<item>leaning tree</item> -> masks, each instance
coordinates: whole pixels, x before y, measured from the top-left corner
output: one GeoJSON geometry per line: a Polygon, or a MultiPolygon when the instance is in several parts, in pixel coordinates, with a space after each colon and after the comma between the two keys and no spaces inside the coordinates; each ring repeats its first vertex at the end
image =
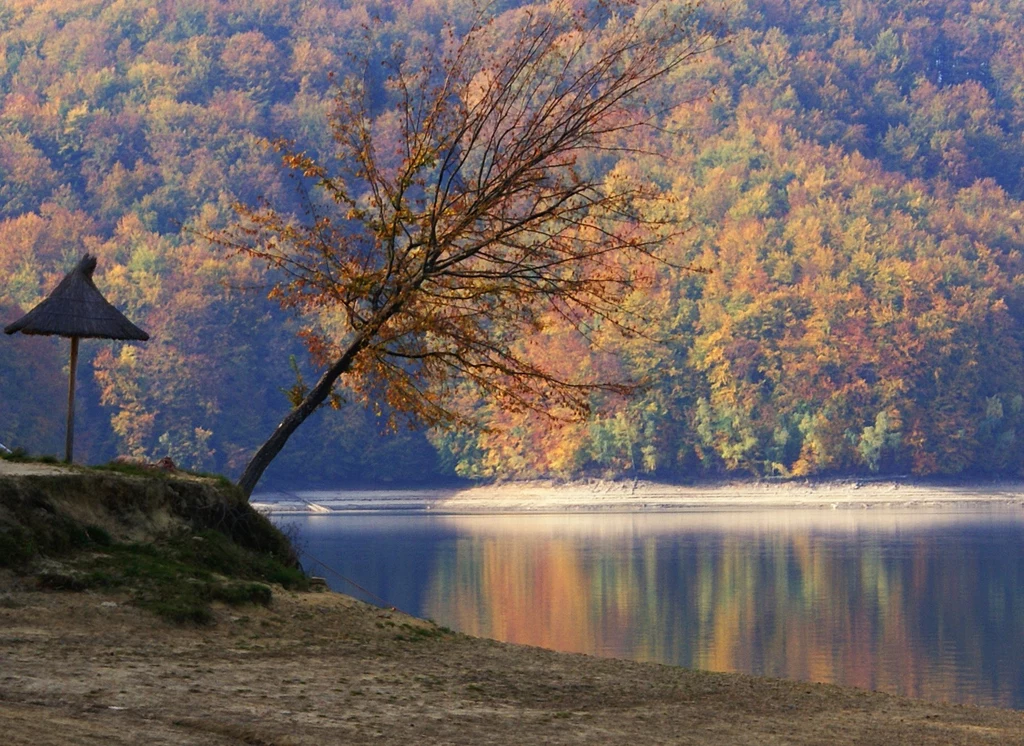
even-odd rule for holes
{"type": "Polygon", "coordinates": [[[671,232],[649,209],[658,190],[614,167],[615,161],[653,139],[646,136],[661,112],[680,102],[650,100],[660,81],[715,43],[688,7],[666,0],[532,4],[494,17],[482,11],[464,32],[451,28],[430,48],[392,48],[338,82],[331,124],[335,151],[314,156],[285,141],[274,144],[299,180],[306,210],[300,216],[269,203],[239,207],[239,220],[211,237],[217,244],[264,261],[270,271],[270,297],[303,318],[302,335],[322,373],[314,385],[293,388],[293,408],[251,459],[239,481],[247,496],[294,431],[320,406],[337,398],[335,388],[343,378],[348,389],[434,424],[456,417],[446,397],[455,382],[468,381],[507,405],[562,404],[581,410],[597,382],[568,380],[523,354],[514,338],[553,310],[573,322],[615,317],[618,303],[671,232]]]}

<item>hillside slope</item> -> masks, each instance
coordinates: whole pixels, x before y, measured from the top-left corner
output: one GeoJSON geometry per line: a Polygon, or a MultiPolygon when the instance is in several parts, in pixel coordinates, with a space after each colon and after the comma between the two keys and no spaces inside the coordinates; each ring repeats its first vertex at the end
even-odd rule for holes
{"type": "MultiPolygon", "coordinates": [[[[1019,0],[883,2],[745,0],[704,5],[698,22],[722,25],[728,36],[722,46],[668,80],[652,99],[656,128],[637,151],[658,151],[606,166],[636,172],[663,188],[665,213],[689,229],[624,308],[637,336],[599,319],[588,320],[583,336],[555,315],[525,343],[541,361],[568,361],[570,372],[601,372],[646,384],[635,401],[597,397],[589,421],[570,425],[531,414],[503,412],[470,391],[454,392],[464,409],[492,427],[488,431],[433,434],[433,448],[420,431],[381,437],[377,418],[353,404],[304,426],[268,478],[332,483],[431,478],[454,470],[463,475],[650,474],[664,479],[731,472],[798,476],[829,473],[1016,474],[1024,460],[1024,304],[1021,297],[1024,176],[1024,11],[1019,0]],[[689,262],[714,270],[709,277],[675,271],[671,266],[689,262]]],[[[9,320],[40,299],[86,249],[99,257],[102,290],[154,337],[146,346],[85,345],[79,452],[95,463],[122,453],[234,474],[287,410],[286,390],[314,376],[294,335],[301,325],[251,290],[265,281],[262,268],[210,248],[182,226],[223,225],[235,200],[297,206],[295,194],[263,142],[278,136],[294,139],[300,149],[330,155],[331,72],[342,74],[366,49],[365,28],[398,47],[436,40],[446,20],[458,27],[474,12],[470,3],[372,2],[79,0],[9,3],[0,10],[0,310],[9,320]]],[[[52,339],[0,343],[0,397],[11,404],[0,418],[0,442],[38,452],[59,451],[60,415],[49,403],[60,399],[65,351],[52,339]]]]}

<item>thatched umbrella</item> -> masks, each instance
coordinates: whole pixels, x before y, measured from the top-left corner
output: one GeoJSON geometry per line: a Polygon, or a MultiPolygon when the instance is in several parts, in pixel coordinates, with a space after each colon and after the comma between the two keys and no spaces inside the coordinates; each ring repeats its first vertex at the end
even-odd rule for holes
{"type": "Polygon", "coordinates": [[[95,338],[146,341],[150,336],[131,322],[104,298],[93,282],[92,276],[97,264],[96,258],[86,253],[78,264],[60,283],[49,296],[21,318],[5,327],[5,333],[12,334],[19,331],[25,334],[54,335],[70,337],[71,343],[66,442],[66,462],[71,463],[73,451],[74,403],[79,338],[95,338]]]}

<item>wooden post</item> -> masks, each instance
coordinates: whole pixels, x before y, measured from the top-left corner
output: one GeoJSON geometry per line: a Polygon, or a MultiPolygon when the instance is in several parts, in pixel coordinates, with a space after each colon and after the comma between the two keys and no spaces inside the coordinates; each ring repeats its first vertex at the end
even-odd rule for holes
{"type": "Polygon", "coordinates": [[[65,461],[70,464],[73,458],[74,417],[75,397],[76,373],[78,358],[78,350],[79,338],[76,336],[72,336],[71,344],[67,416],[66,435],[66,452],[65,461]]]}

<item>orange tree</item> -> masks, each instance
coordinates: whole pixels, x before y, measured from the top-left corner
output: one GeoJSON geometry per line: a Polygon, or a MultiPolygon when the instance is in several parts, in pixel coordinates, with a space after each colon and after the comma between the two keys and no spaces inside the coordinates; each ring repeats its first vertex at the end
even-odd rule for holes
{"type": "Polygon", "coordinates": [[[614,168],[621,157],[637,148],[648,149],[660,107],[670,108],[679,102],[652,101],[658,83],[714,43],[690,9],[660,0],[645,4],[611,0],[527,6],[495,17],[482,10],[461,34],[451,27],[421,48],[388,46],[380,26],[368,28],[366,63],[339,83],[331,123],[335,150],[330,156],[305,154],[286,141],[275,144],[298,179],[306,211],[299,216],[268,203],[240,208],[235,224],[210,236],[218,245],[261,259],[271,269],[271,297],[303,318],[303,338],[322,373],[314,385],[299,383],[291,390],[293,409],[252,457],[238,483],[248,495],[293,432],[323,403],[336,400],[342,376],[347,390],[434,425],[458,417],[446,400],[455,381],[470,381],[502,404],[513,407],[548,406],[582,412],[594,387],[616,385],[596,380],[571,380],[529,359],[513,341],[524,328],[538,328],[551,310],[578,325],[615,317],[618,300],[637,282],[674,229],[658,217],[658,190],[614,168]]]}

